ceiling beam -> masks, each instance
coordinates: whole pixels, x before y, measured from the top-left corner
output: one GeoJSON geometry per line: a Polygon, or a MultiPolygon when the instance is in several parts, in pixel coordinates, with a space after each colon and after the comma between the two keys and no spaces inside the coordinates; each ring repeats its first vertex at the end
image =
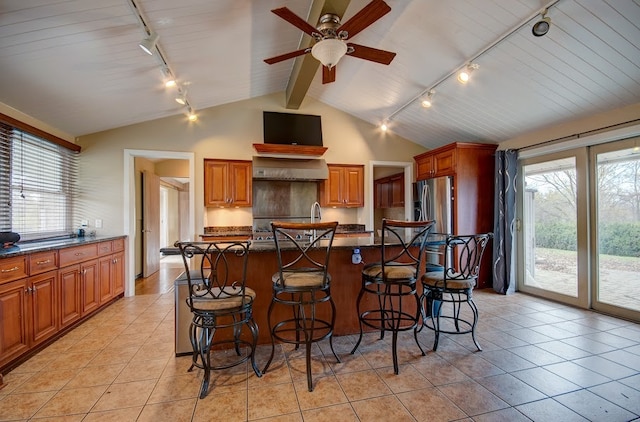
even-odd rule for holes
{"type": "MultiPolygon", "coordinates": [[[[290,109],[298,109],[307,93],[309,88],[320,65],[319,61],[314,58],[311,54],[305,54],[296,58],[292,70],[286,89],[286,101],[285,108],[290,109]]],[[[313,0],[307,20],[311,25],[315,27],[320,17],[326,13],[332,13],[342,17],[350,3],[351,0],[313,0]]],[[[307,48],[312,45],[312,38],[305,33],[300,43],[299,49],[307,48]]]]}

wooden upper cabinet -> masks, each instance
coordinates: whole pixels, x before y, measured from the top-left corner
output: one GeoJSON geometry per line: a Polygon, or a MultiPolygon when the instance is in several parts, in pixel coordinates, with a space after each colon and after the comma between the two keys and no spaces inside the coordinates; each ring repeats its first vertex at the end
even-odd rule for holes
{"type": "Polygon", "coordinates": [[[429,151],[415,157],[417,169],[417,173],[416,180],[422,180],[447,175],[453,175],[456,170],[456,161],[457,153],[455,144],[451,144],[437,149],[433,151],[429,151]]]}
{"type": "Polygon", "coordinates": [[[251,161],[204,159],[204,198],[205,206],[210,207],[248,207],[252,206],[252,165],[251,161]]]}
{"type": "Polygon", "coordinates": [[[405,203],[404,175],[404,173],[392,176],[390,181],[391,191],[390,197],[391,203],[391,207],[404,207],[405,203]]]}
{"type": "Polygon", "coordinates": [[[358,165],[328,164],[329,177],[321,183],[319,188],[320,192],[319,196],[321,206],[342,207],[364,207],[364,165],[358,165]]]}
{"type": "Polygon", "coordinates": [[[404,207],[404,173],[400,173],[377,179],[374,181],[375,191],[375,208],[389,208],[404,207]]]}

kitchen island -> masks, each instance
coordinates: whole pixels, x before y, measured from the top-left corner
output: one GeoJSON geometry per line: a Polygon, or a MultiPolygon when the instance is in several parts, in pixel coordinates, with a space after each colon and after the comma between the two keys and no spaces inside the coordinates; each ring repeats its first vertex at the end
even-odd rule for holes
{"type": "MultiPolygon", "coordinates": [[[[329,271],[332,277],[331,292],[337,311],[334,335],[345,335],[359,333],[358,314],[356,310],[356,300],[361,287],[361,272],[365,264],[381,261],[381,243],[380,238],[370,234],[366,236],[350,237],[334,237],[330,258],[329,271]],[[352,264],[352,257],[355,248],[360,250],[361,262],[357,264],[352,264]]],[[[252,288],[256,293],[256,297],[253,308],[255,320],[259,328],[259,343],[266,343],[270,342],[269,330],[267,322],[267,312],[272,296],[272,275],[278,271],[278,265],[274,240],[251,241],[247,272],[247,286],[252,288]]],[[[274,308],[273,321],[277,321],[290,317],[291,308],[274,308]]],[[[318,307],[318,318],[329,318],[329,307],[318,307]]],[[[365,298],[362,302],[363,308],[374,304],[373,298],[365,298]]],[[[233,265],[238,273],[232,274],[233,278],[241,278],[241,265],[233,265]]],[[[390,255],[401,248],[399,246],[387,246],[390,255]]],[[[229,256],[230,260],[237,259],[240,263],[240,258],[229,256]]],[[[177,309],[184,304],[177,302],[177,309]]]]}

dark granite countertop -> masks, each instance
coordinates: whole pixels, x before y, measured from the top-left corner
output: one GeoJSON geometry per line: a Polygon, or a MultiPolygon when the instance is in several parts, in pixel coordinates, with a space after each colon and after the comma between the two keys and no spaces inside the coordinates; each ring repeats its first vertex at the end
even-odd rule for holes
{"type": "MultiPolygon", "coordinates": [[[[251,226],[213,226],[204,228],[204,234],[199,235],[200,238],[207,236],[213,236],[223,238],[223,237],[246,236],[252,236],[254,233],[251,226]]],[[[373,232],[365,230],[365,225],[357,224],[339,224],[335,234],[369,234],[373,232]]]]}
{"type": "Polygon", "coordinates": [[[0,258],[5,258],[29,253],[45,251],[59,249],[76,246],[90,244],[122,238],[123,236],[87,236],[83,237],[74,237],[54,239],[45,241],[40,241],[19,243],[13,246],[2,248],[0,248],[0,258]]]}

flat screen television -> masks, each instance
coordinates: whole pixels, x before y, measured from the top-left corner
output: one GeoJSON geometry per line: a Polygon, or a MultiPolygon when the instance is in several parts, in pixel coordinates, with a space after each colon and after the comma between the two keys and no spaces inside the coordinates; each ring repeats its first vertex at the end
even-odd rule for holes
{"type": "Polygon", "coordinates": [[[309,146],[323,146],[321,122],[321,116],[313,115],[264,111],[263,116],[264,143],[267,144],[304,145],[309,146]]]}

